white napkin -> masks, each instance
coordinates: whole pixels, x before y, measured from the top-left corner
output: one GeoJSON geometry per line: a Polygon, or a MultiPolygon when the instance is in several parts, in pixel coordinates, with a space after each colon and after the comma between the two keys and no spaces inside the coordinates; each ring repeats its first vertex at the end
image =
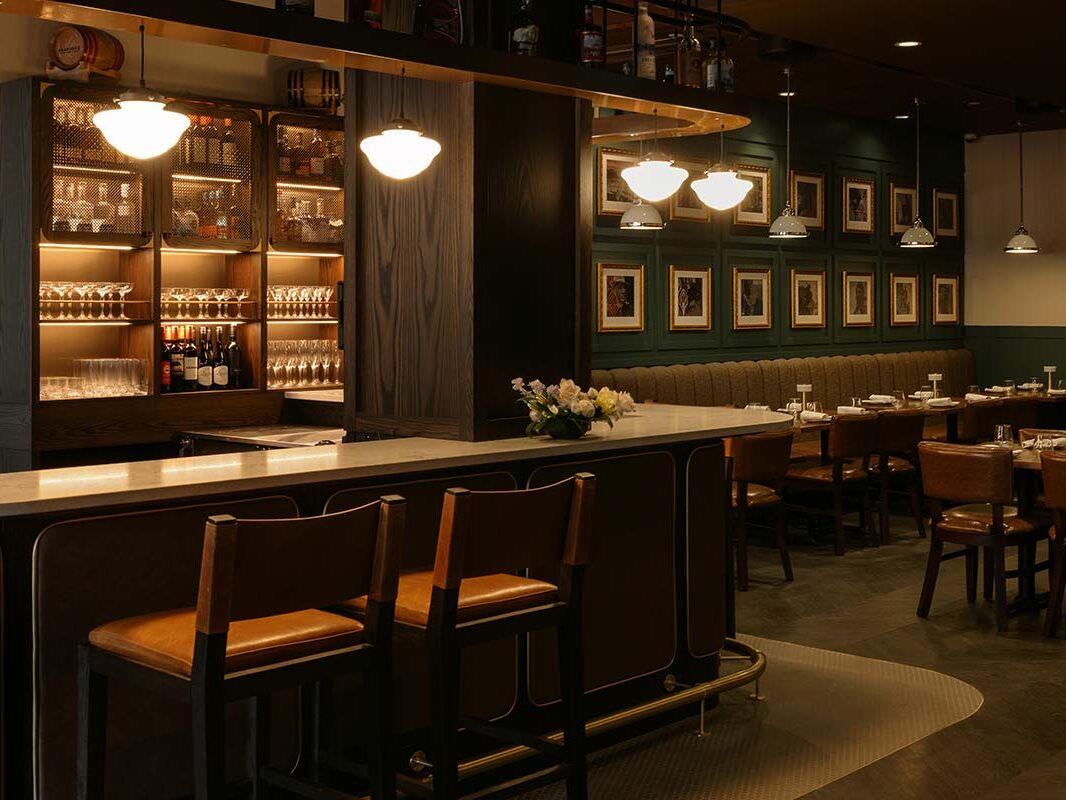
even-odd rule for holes
{"type": "Polygon", "coordinates": [[[825,422],[831,420],[831,416],[824,413],[806,410],[803,410],[800,415],[802,421],[807,422],[825,422]]]}
{"type": "Polygon", "coordinates": [[[1019,388],[1030,390],[1034,390],[1042,388],[1044,384],[1040,383],[1026,382],[1027,383],[1020,384],[1019,388]]]}
{"type": "Polygon", "coordinates": [[[943,397],[941,398],[931,398],[927,400],[927,405],[930,407],[951,407],[958,404],[951,397],[943,397]]]}
{"type": "Polygon", "coordinates": [[[894,401],[894,397],[889,395],[877,394],[871,394],[868,401],[879,403],[890,403],[894,401]]]}
{"type": "MultiPolygon", "coordinates": [[[[1056,437],[1052,439],[1052,447],[1055,449],[1066,447],[1066,437],[1056,437]]],[[[1036,439],[1028,439],[1021,443],[1023,448],[1030,449],[1035,445],[1036,439]]]]}
{"type": "Polygon", "coordinates": [[[991,387],[984,390],[988,392],[1004,393],[1008,391],[1007,387],[1002,386],[998,385],[994,385],[991,387]]]}
{"type": "Polygon", "coordinates": [[[852,406],[842,406],[837,406],[837,415],[850,415],[867,413],[866,410],[860,407],[852,406]]]}
{"type": "Polygon", "coordinates": [[[1047,390],[1049,395],[1066,395],[1066,389],[1057,389],[1051,388],[1047,390]]]}
{"type": "Polygon", "coordinates": [[[933,395],[932,391],[917,391],[909,396],[912,399],[920,400],[925,399],[931,398],[933,395]]]}
{"type": "Polygon", "coordinates": [[[783,410],[790,413],[796,411],[802,410],[802,404],[797,402],[795,403],[788,403],[783,410]]]}
{"type": "Polygon", "coordinates": [[[986,395],[974,393],[968,393],[964,396],[967,402],[972,402],[985,400],[992,399],[986,395]]]}

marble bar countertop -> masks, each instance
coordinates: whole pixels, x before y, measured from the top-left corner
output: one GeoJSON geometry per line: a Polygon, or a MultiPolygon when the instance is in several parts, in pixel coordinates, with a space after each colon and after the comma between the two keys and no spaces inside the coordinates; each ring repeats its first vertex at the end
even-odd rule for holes
{"type": "Polygon", "coordinates": [[[340,444],[346,435],[344,429],[301,425],[263,425],[204,429],[190,429],[182,432],[182,435],[194,438],[254,446],[279,447],[298,447],[315,446],[319,441],[340,444]]]}
{"type": "Polygon", "coordinates": [[[612,428],[599,423],[582,439],[570,441],[523,437],[479,442],[469,442],[416,437],[305,448],[295,448],[0,474],[0,518],[188,498],[200,499],[214,495],[269,489],[283,490],[294,485],[390,476],[419,471],[468,468],[505,462],[557,457],[561,458],[638,447],[705,440],[790,427],[791,416],[771,411],[708,407],[643,404],[612,428]]]}

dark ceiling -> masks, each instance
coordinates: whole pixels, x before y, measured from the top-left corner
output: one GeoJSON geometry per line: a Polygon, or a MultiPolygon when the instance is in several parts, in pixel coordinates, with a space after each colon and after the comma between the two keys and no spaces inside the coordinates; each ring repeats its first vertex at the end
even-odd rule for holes
{"type": "MultiPolygon", "coordinates": [[[[1012,130],[1020,117],[1032,128],[1066,128],[1066,114],[1056,109],[1037,113],[1016,111],[1015,97],[1055,107],[1066,107],[1066,51],[1061,40],[1066,29],[1066,1],[1062,0],[806,0],[723,0],[722,13],[746,21],[754,34],[728,49],[735,60],[738,92],[748,96],[777,99],[783,87],[782,65],[760,56],[759,39],[771,35],[817,46],[812,58],[794,63],[795,103],[822,109],[884,119],[912,111],[914,96],[922,100],[923,124],[945,129],[984,134],[1012,130]],[[910,39],[922,41],[921,48],[897,48],[893,42],[910,39]]],[[[700,8],[713,11],[716,0],[700,0],[700,8]]],[[[629,37],[624,25],[610,37],[629,37]]]]}

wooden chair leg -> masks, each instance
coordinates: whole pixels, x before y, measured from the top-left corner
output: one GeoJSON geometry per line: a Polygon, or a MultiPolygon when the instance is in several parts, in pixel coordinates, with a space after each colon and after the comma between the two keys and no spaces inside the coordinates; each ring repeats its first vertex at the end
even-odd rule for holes
{"type": "Polygon", "coordinates": [[[943,544],[934,530],[930,540],[930,549],[927,564],[927,568],[917,611],[917,615],[922,618],[927,618],[930,610],[938,576],[943,548],[943,544]]]}
{"type": "Polygon", "coordinates": [[[372,800],[395,800],[396,790],[394,755],[394,692],[392,655],[390,646],[384,646],[376,655],[368,676],[368,698],[370,706],[371,729],[368,736],[368,770],[372,800]]]}
{"type": "Polygon", "coordinates": [[[1005,559],[1005,547],[1001,542],[992,546],[993,558],[995,613],[998,632],[1003,633],[1007,632],[1007,591],[1005,559]]]}
{"type": "Polygon", "coordinates": [[[915,520],[918,533],[921,538],[927,538],[924,517],[922,509],[918,475],[912,475],[909,481],[909,500],[912,514],[915,520]]]}
{"type": "Polygon", "coordinates": [[[748,591],[749,583],[748,556],[746,538],[746,510],[741,504],[734,509],[734,514],[736,573],[736,585],[737,591],[748,591]]]}
{"type": "Polygon", "coordinates": [[[220,686],[217,692],[194,686],[192,697],[192,712],[195,800],[223,800],[226,796],[225,759],[225,705],[220,686]]]}
{"type": "Polygon", "coordinates": [[[861,524],[873,547],[880,547],[880,541],[878,533],[875,529],[873,524],[872,503],[870,495],[870,486],[864,485],[861,489],[861,524]]]}
{"type": "Polygon", "coordinates": [[[975,547],[967,547],[965,558],[966,580],[966,594],[968,603],[973,604],[976,602],[979,550],[975,547]]]}
{"type": "Polygon", "coordinates": [[[1066,548],[1061,544],[1049,543],[1049,561],[1051,562],[1050,589],[1048,600],[1048,606],[1045,617],[1043,632],[1046,637],[1056,637],[1063,613],[1064,591],[1066,587],[1066,548]]]}
{"type": "Polygon", "coordinates": [[[564,744],[568,764],[570,768],[566,778],[567,789],[566,800],[586,800],[588,795],[585,735],[583,661],[580,614],[576,613],[563,625],[558,628],[559,672],[560,676],[563,717],[564,744]]]}
{"type": "Polygon", "coordinates": [[[457,739],[460,711],[460,653],[457,646],[446,636],[430,642],[430,674],[433,753],[432,751],[433,800],[457,800],[459,796],[458,781],[458,760],[457,739]]]}
{"type": "Polygon", "coordinates": [[[300,701],[302,750],[300,759],[302,775],[305,779],[316,784],[320,779],[320,735],[321,727],[319,686],[314,683],[300,685],[300,701]]]}
{"type": "Polygon", "coordinates": [[[879,515],[881,543],[887,545],[891,543],[891,533],[889,507],[889,487],[890,481],[886,466],[883,462],[879,479],[879,515]]]}
{"type": "Polygon", "coordinates": [[[842,487],[834,484],[833,495],[834,535],[834,547],[836,555],[841,556],[845,554],[845,538],[843,520],[843,496],[842,487]]]}
{"type": "Polygon", "coordinates": [[[79,647],[78,662],[77,777],[76,800],[104,800],[108,697],[108,677],[92,670],[89,663],[89,647],[84,645],[79,647]]]}
{"type": "Polygon", "coordinates": [[[983,572],[983,596],[986,601],[992,599],[993,595],[994,563],[992,548],[984,547],[983,572]]]}
{"type": "Polygon", "coordinates": [[[775,537],[780,556],[782,566],[786,581],[790,582],[794,580],[787,540],[787,514],[784,503],[781,503],[778,508],[775,523],[775,537]]]}
{"type": "Polygon", "coordinates": [[[255,696],[252,701],[251,729],[253,745],[250,749],[251,760],[252,800],[269,800],[273,795],[270,784],[261,778],[262,770],[269,765],[271,746],[271,694],[266,693],[255,696]]]}

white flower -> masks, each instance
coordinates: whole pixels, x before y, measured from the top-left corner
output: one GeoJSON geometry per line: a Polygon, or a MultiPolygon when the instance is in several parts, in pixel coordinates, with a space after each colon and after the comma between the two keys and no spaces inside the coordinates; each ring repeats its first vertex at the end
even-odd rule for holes
{"type": "Polygon", "coordinates": [[[559,412],[559,407],[553,404],[549,406],[548,410],[551,415],[557,415],[559,412]]]}
{"type": "Polygon", "coordinates": [[[591,386],[587,393],[589,399],[595,400],[598,394],[598,390],[591,386]]]}
{"type": "Polygon", "coordinates": [[[547,387],[546,392],[549,396],[557,397],[559,392],[559,385],[551,385],[547,387]]]}
{"type": "Polygon", "coordinates": [[[529,413],[530,418],[532,422],[537,423],[541,422],[544,418],[543,413],[535,409],[531,409],[529,413]]]}
{"type": "Polygon", "coordinates": [[[545,384],[538,379],[535,379],[529,383],[529,389],[534,393],[538,394],[542,393],[545,389],[545,384]]]}
{"type": "Polygon", "coordinates": [[[517,377],[512,379],[511,383],[514,390],[520,392],[524,391],[525,383],[523,377],[517,377]]]}
{"type": "Polygon", "coordinates": [[[580,392],[579,388],[571,379],[564,379],[560,381],[558,393],[558,402],[564,407],[568,407],[580,392]]]}
{"type": "Polygon", "coordinates": [[[618,405],[623,414],[633,412],[635,409],[635,403],[632,397],[628,392],[623,391],[618,393],[618,405]]]}
{"type": "Polygon", "coordinates": [[[595,416],[596,412],[596,407],[594,403],[586,397],[573,404],[571,408],[573,412],[578,414],[586,418],[591,418],[595,416]]]}

